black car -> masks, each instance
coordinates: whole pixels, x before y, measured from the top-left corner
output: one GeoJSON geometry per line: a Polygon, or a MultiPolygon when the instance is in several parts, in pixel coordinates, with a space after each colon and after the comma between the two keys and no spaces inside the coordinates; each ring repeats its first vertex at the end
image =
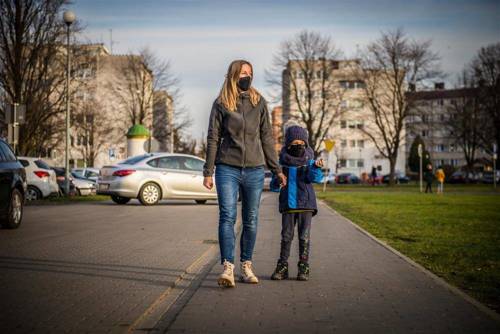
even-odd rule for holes
{"type": "MultiPolygon", "coordinates": [[[[398,184],[405,184],[409,183],[410,179],[410,178],[405,175],[404,174],[399,172],[395,172],[394,177],[395,183],[398,184]]],[[[388,175],[384,175],[382,181],[384,183],[389,183],[390,174],[386,174],[388,175]]]]}
{"type": "MultiPolygon", "coordinates": [[[[65,170],[67,170],[63,167],[51,167],[51,169],[55,171],[56,175],[56,179],[59,187],[60,194],[65,195],[65,170]]],[[[76,189],[75,185],[72,180],[73,180],[73,177],[71,173],[70,174],[69,178],[70,182],[70,194],[68,195],[75,195],[76,193],[76,189]]]]}
{"type": "Polygon", "coordinates": [[[336,176],[336,183],[339,184],[356,184],[360,183],[360,178],[354,174],[352,173],[343,173],[336,176]]]}
{"type": "Polygon", "coordinates": [[[22,220],[26,189],[27,189],[26,176],[25,170],[21,163],[18,161],[13,151],[4,139],[0,139],[0,223],[4,228],[14,229],[19,227],[22,220]]]}

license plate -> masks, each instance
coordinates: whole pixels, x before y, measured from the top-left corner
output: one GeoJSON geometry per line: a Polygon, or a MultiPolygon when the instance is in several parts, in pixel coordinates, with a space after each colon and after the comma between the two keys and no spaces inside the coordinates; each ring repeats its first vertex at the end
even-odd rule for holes
{"type": "Polygon", "coordinates": [[[109,188],[109,184],[99,184],[99,190],[101,191],[108,190],[109,188]]]}

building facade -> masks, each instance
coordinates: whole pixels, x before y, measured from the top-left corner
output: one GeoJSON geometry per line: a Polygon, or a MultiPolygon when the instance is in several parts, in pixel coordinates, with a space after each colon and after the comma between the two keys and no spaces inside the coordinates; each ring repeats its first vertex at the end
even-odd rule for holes
{"type": "MultiPolygon", "coordinates": [[[[434,90],[408,92],[408,96],[413,102],[414,107],[411,114],[406,120],[406,156],[409,157],[412,144],[417,136],[421,138],[425,144],[425,148],[429,153],[431,161],[434,167],[448,165],[456,168],[467,165],[462,148],[458,145],[456,136],[447,125],[448,119],[453,111],[454,105],[457,100],[467,98],[474,99],[477,95],[477,90],[473,88],[445,89],[444,83],[435,83],[434,90]]],[[[486,157],[485,152],[479,148],[476,154],[476,158],[486,157]]]]}
{"type": "MultiPolygon", "coordinates": [[[[314,66],[306,79],[301,62],[290,62],[283,72],[283,123],[285,127],[289,121],[297,121],[300,125],[303,118],[300,104],[312,105],[310,116],[314,118],[313,127],[314,131],[326,130],[324,138],[335,140],[334,149],[329,153],[323,152],[328,168],[338,173],[353,173],[357,175],[370,174],[374,165],[381,174],[388,174],[390,170],[389,161],[381,155],[374,143],[366,133],[367,128],[373,127],[373,123],[370,110],[364,93],[365,83],[359,79],[360,63],[357,59],[351,60],[332,60],[328,66],[324,66],[324,60],[318,62],[318,66],[314,66]],[[332,122],[328,128],[320,129],[322,114],[331,117],[332,122]],[[326,76],[321,72],[326,70],[330,73],[326,76]],[[305,80],[311,80],[314,82],[308,84],[305,80]],[[327,79],[328,83],[324,83],[327,79]]],[[[395,169],[404,172],[405,168],[405,144],[400,147],[395,169]]]]}
{"type": "MultiPolygon", "coordinates": [[[[112,55],[103,44],[77,45],[74,52],[71,87],[71,98],[70,163],[71,167],[86,166],[100,167],[127,158],[127,131],[133,124],[141,124],[152,130],[153,118],[153,100],[152,77],[151,71],[144,66],[140,56],[130,55],[112,55]]],[[[52,164],[58,166],[64,166],[65,152],[65,134],[61,133],[59,137],[55,138],[50,149],[50,158],[52,164]]]]}

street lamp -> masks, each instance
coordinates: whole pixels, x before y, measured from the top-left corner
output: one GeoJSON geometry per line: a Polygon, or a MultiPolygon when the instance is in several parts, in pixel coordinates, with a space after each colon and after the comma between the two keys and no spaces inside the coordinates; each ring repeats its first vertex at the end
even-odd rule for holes
{"type": "Polygon", "coordinates": [[[69,132],[70,126],[70,27],[76,18],[75,14],[71,11],[65,11],[63,14],[63,19],[65,23],[67,28],[66,35],[67,56],[66,81],[66,132],[65,155],[65,189],[66,195],[69,195],[70,188],[69,173],[69,146],[70,136],[69,132]]]}

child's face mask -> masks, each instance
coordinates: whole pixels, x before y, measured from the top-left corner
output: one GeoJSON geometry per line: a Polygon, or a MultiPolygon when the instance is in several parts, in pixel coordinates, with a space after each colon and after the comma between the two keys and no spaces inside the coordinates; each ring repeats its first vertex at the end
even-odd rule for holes
{"type": "Polygon", "coordinates": [[[287,152],[291,155],[295,157],[301,157],[304,155],[305,151],[305,145],[301,144],[292,144],[287,148],[287,152]]]}

